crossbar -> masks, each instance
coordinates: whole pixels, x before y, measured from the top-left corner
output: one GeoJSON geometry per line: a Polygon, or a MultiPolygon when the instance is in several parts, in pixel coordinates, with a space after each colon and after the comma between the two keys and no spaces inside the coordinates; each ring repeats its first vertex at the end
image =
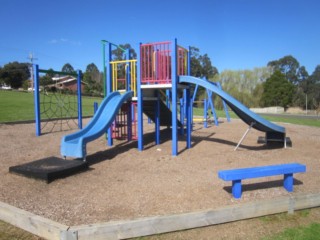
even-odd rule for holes
{"type": "Polygon", "coordinates": [[[285,189],[289,192],[293,192],[293,173],[297,173],[306,172],[306,166],[302,164],[296,163],[290,163],[288,164],[283,164],[257,167],[236,169],[224,170],[219,171],[218,174],[219,178],[226,181],[232,181],[232,193],[235,198],[241,198],[242,192],[241,180],[247,179],[279,175],[284,175],[284,180],[283,184],[285,189]]]}

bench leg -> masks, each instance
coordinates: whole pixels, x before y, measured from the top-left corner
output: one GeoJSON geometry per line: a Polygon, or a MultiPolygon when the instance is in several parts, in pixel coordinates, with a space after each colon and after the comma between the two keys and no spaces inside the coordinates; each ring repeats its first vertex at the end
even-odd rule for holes
{"type": "Polygon", "coordinates": [[[241,198],[242,192],[241,180],[233,180],[232,183],[232,193],[235,199],[236,198],[241,198]]]}
{"type": "Polygon", "coordinates": [[[284,180],[283,184],[285,189],[289,192],[292,192],[293,190],[293,174],[284,174],[284,180]]]}

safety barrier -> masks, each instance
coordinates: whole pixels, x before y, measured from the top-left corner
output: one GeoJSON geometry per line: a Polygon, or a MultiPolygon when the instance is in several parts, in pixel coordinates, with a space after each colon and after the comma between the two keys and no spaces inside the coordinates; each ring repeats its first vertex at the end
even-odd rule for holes
{"type": "MultiPolygon", "coordinates": [[[[143,44],[140,46],[140,50],[141,56],[140,55],[141,67],[141,84],[171,84],[171,66],[172,44],[169,40],[165,42],[159,42],[155,43],[143,44]]],[[[188,66],[188,50],[178,46],[177,55],[177,65],[178,75],[186,75],[188,66]]]]}

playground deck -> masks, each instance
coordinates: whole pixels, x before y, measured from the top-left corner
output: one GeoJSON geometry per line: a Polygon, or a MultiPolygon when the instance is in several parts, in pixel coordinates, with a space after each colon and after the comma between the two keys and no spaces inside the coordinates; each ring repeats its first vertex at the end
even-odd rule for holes
{"type": "Polygon", "coordinates": [[[136,142],[128,143],[121,141],[116,141],[113,147],[106,146],[105,139],[101,138],[87,146],[88,155],[87,159],[90,170],[67,178],[56,180],[49,184],[42,181],[26,178],[7,172],[10,166],[21,164],[50,156],[59,156],[59,145],[62,136],[71,133],[71,131],[43,135],[41,138],[34,137],[34,124],[0,125],[0,141],[7,143],[0,148],[0,201],[65,224],[72,225],[95,223],[117,220],[131,219],[150,216],[190,212],[242,203],[247,203],[257,200],[275,199],[293,194],[310,193],[318,193],[320,181],[318,170],[320,166],[318,159],[320,152],[320,129],[309,127],[293,125],[286,125],[287,131],[294,143],[292,148],[268,149],[257,143],[257,138],[264,134],[253,129],[236,152],[233,149],[248,126],[239,120],[234,120],[228,124],[224,119],[220,119],[219,127],[212,127],[204,129],[201,123],[195,125],[193,136],[192,148],[186,151],[184,138],[179,140],[179,155],[174,158],[171,154],[171,131],[161,130],[162,142],[159,146],[154,146],[154,125],[149,125],[145,121],[146,133],[145,151],[139,153],[136,142]],[[230,182],[220,181],[217,172],[222,169],[240,168],[294,162],[305,164],[309,170],[305,173],[294,176],[295,191],[289,194],[282,186],[284,177],[263,178],[248,180],[243,184],[243,192],[241,200],[235,200],[232,195],[230,182]]]}

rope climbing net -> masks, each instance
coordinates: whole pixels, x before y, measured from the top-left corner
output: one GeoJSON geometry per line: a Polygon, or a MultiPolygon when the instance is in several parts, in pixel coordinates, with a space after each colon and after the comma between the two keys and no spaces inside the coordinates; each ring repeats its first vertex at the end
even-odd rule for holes
{"type": "Polygon", "coordinates": [[[40,88],[39,87],[40,95],[40,99],[39,103],[40,107],[41,127],[40,125],[41,133],[43,134],[61,131],[65,131],[78,128],[78,108],[77,85],[77,77],[70,75],[65,75],[57,72],[41,71],[39,76],[40,88]]]}

